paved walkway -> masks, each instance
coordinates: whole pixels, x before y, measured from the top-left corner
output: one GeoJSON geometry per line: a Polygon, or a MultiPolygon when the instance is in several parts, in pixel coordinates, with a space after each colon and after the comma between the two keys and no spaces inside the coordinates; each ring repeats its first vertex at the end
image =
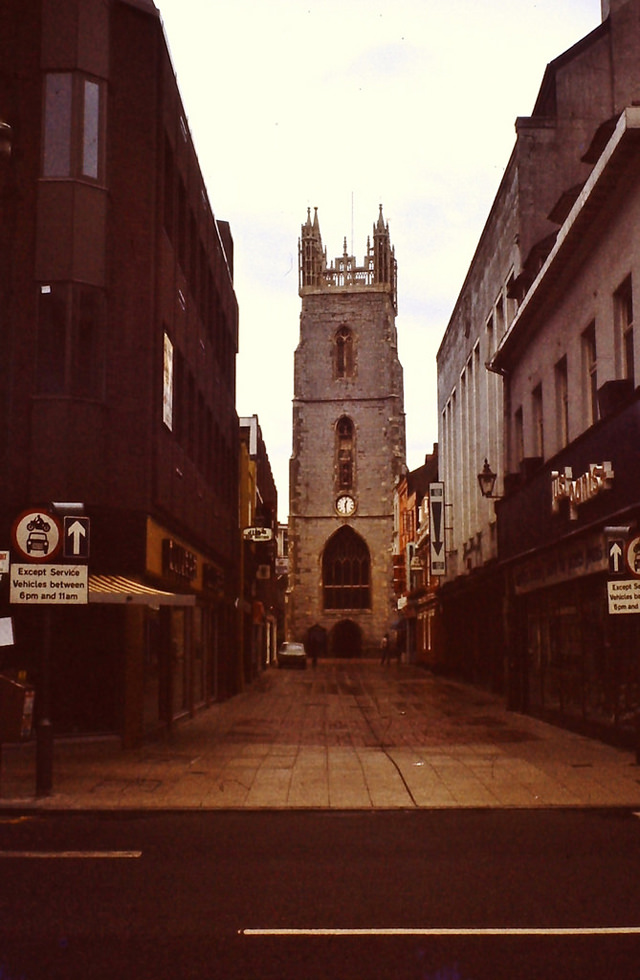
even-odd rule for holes
{"type": "Polygon", "coordinates": [[[248,691],[176,725],[168,737],[125,752],[116,738],[55,741],[53,793],[44,798],[35,799],[35,749],[33,744],[4,746],[0,791],[0,809],[227,808],[384,808],[626,806],[640,809],[640,767],[635,764],[635,755],[505,710],[501,699],[474,688],[437,678],[407,665],[328,661],[304,672],[267,670],[248,691]]]}

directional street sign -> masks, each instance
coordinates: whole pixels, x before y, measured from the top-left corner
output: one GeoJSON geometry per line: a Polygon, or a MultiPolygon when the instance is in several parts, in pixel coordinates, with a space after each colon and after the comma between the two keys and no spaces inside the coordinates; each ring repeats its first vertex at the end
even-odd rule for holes
{"type": "Polygon", "coordinates": [[[446,575],[445,533],[444,528],[444,486],[442,482],[429,484],[429,513],[430,555],[431,575],[436,576],[446,575]]]}
{"type": "Polygon", "coordinates": [[[89,558],[90,548],[90,519],[86,517],[64,516],[64,536],[63,553],[64,557],[80,562],[89,558]]]}
{"type": "Polygon", "coordinates": [[[609,570],[610,574],[618,575],[622,575],[626,573],[625,552],[624,554],[625,543],[623,539],[608,540],[608,550],[609,570]]]}

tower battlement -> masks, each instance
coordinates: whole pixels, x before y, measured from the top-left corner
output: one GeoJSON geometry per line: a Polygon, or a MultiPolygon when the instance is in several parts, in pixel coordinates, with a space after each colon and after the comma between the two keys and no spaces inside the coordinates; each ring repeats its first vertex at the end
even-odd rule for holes
{"type": "Polygon", "coordinates": [[[343,245],[343,254],[327,264],[326,249],[323,248],[316,207],[312,221],[310,208],[308,208],[307,221],[302,225],[299,243],[299,293],[301,297],[314,290],[361,289],[391,291],[394,309],[397,314],[397,264],[394,250],[390,243],[388,224],[384,224],[381,204],[379,216],[373,227],[373,245],[370,235],[367,239],[367,249],[362,265],[358,265],[356,257],[348,253],[346,236],[343,245]]]}

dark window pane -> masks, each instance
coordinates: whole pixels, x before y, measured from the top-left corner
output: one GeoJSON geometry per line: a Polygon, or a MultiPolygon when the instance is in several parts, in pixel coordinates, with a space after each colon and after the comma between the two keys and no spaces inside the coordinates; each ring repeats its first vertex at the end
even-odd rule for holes
{"type": "Polygon", "coordinates": [[[53,284],[40,286],[37,360],[37,389],[40,394],[62,394],[65,389],[66,329],[68,314],[68,299],[69,291],[66,284],[53,284]]]}

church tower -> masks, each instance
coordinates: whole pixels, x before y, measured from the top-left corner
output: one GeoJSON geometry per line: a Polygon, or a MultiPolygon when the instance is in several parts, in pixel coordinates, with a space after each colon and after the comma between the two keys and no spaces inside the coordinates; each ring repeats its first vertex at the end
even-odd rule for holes
{"type": "Polygon", "coordinates": [[[290,477],[289,549],[290,561],[287,631],[289,639],[306,641],[311,627],[323,627],[329,657],[377,656],[381,639],[396,618],[392,564],[394,486],[406,470],[403,372],[398,358],[396,326],[396,259],[381,209],[362,266],[348,252],[345,238],[343,252],[328,268],[316,210],[308,211],[299,242],[300,337],[294,360],[293,434],[290,477]]]}

